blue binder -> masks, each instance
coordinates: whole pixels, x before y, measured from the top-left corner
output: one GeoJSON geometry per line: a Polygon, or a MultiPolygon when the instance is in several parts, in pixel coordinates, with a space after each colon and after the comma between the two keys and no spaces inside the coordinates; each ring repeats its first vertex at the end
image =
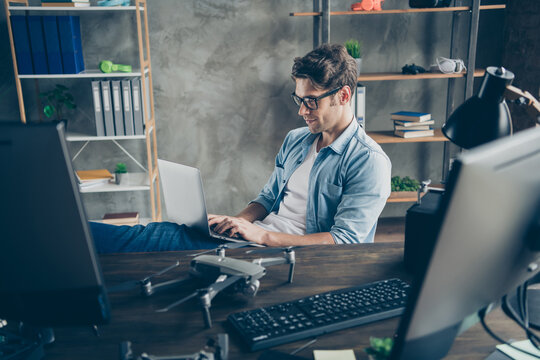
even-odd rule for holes
{"type": "Polygon", "coordinates": [[[29,38],[26,15],[11,15],[10,18],[15,48],[18,72],[20,74],[33,74],[33,66],[29,38]]]}
{"type": "Polygon", "coordinates": [[[80,31],[80,20],[78,16],[57,16],[58,25],[58,29],[60,36],[60,42],[63,66],[64,74],[77,74],[84,70],[84,64],[80,31]]]}
{"type": "Polygon", "coordinates": [[[48,70],[47,57],[46,53],[44,36],[43,32],[42,17],[40,16],[28,16],[27,20],[30,39],[30,44],[35,74],[48,74],[48,70]]]}
{"type": "Polygon", "coordinates": [[[43,28],[45,37],[45,41],[49,71],[50,74],[63,74],[63,69],[61,55],[60,44],[57,21],[57,16],[43,16],[43,28]]]}

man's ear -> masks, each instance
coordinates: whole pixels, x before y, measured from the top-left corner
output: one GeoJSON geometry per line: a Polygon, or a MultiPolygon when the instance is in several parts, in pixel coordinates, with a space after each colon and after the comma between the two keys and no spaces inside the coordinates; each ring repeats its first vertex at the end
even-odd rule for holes
{"type": "Polygon", "coordinates": [[[349,102],[351,100],[352,94],[351,88],[347,85],[344,85],[339,92],[339,98],[340,104],[345,104],[349,102]]]}

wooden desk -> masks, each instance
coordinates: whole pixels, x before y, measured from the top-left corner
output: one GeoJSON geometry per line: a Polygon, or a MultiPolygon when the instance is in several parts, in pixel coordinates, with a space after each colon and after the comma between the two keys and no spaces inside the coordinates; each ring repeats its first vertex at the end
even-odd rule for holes
{"type": "MultiPolygon", "coordinates": [[[[406,280],[411,280],[404,272],[402,263],[403,245],[398,242],[340,246],[314,246],[298,249],[294,283],[286,284],[288,267],[284,265],[269,267],[267,274],[261,281],[259,292],[254,299],[237,294],[220,294],[214,299],[211,310],[214,327],[205,330],[197,301],[194,299],[166,313],[157,313],[153,311],[190,293],[193,288],[173,289],[143,299],[137,291],[110,295],[113,317],[111,323],[100,328],[101,337],[95,337],[89,328],[56,329],[56,342],[46,350],[48,359],[118,359],[119,354],[118,345],[121,341],[132,340],[134,354],[145,352],[155,355],[189,354],[201,349],[209,336],[226,331],[230,336],[230,359],[257,359],[261,352],[247,353],[240,340],[224,321],[229,313],[268,305],[298,298],[317,293],[392,277],[401,277],[406,280]]],[[[100,259],[107,284],[113,285],[127,280],[140,279],[171,264],[178,259],[182,262],[178,270],[169,272],[163,279],[169,279],[184,275],[189,265],[191,251],[178,252],[106,255],[100,259]]],[[[318,342],[297,354],[311,359],[313,349],[339,349],[354,348],[357,359],[368,359],[363,349],[368,346],[370,336],[380,337],[392,336],[400,320],[396,318],[319,337],[318,342]]],[[[483,359],[493,351],[495,343],[477,324],[456,340],[448,359],[483,359]]],[[[488,316],[488,323],[502,336],[518,339],[523,338],[522,333],[497,310],[488,316]]],[[[308,339],[294,343],[280,346],[275,350],[289,352],[305,344],[308,339]]],[[[257,258],[252,255],[246,255],[244,249],[228,250],[229,257],[257,258]]]]}

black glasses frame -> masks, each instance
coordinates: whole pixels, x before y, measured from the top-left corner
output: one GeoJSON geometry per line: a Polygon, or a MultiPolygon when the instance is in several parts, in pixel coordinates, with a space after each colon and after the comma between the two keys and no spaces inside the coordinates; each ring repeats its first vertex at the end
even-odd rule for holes
{"type": "Polygon", "coordinates": [[[305,107],[311,110],[317,110],[318,108],[318,101],[324,98],[334,94],[338,92],[342,87],[338,87],[323,94],[317,97],[307,96],[303,98],[300,97],[293,92],[291,96],[294,102],[300,107],[302,103],[306,106],[305,107]],[[311,106],[308,102],[309,101],[314,101],[315,105],[311,106]]]}

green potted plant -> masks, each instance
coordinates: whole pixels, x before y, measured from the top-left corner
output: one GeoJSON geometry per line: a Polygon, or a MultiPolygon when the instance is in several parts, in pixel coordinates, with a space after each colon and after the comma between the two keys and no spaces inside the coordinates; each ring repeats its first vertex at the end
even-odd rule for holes
{"type": "Polygon", "coordinates": [[[126,182],[125,177],[126,179],[127,171],[127,167],[125,163],[123,163],[119,162],[121,163],[117,163],[115,169],[115,183],[119,185],[126,182]]]}
{"type": "Polygon", "coordinates": [[[394,343],[392,338],[382,338],[370,337],[370,347],[365,349],[365,351],[368,355],[370,360],[385,360],[389,359],[392,349],[394,343]]]}
{"type": "Polygon", "coordinates": [[[64,126],[67,126],[67,119],[64,118],[64,107],[68,109],[75,109],[76,106],[73,95],[69,91],[68,87],[58,84],[54,88],[48,91],[39,94],[40,98],[44,101],[44,105],[43,112],[47,118],[52,118],[54,117],[56,121],[60,122],[64,122],[64,126]]]}
{"type": "Polygon", "coordinates": [[[358,75],[360,75],[362,60],[362,45],[358,40],[354,39],[349,39],[351,40],[346,41],[344,45],[348,52],[350,56],[354,58],[357,64],[357,67],[358,75]]]}
{"type": "Polygon", "coordinates": [[[416,192],[420,187],[421,186],[419,181],[415,179],[413,179],[408,176],[406,176],[402,178],[399,176],[395,176],[391,178],[391,191],[394,192],[401,192],[405,191],[416,192]]]}

